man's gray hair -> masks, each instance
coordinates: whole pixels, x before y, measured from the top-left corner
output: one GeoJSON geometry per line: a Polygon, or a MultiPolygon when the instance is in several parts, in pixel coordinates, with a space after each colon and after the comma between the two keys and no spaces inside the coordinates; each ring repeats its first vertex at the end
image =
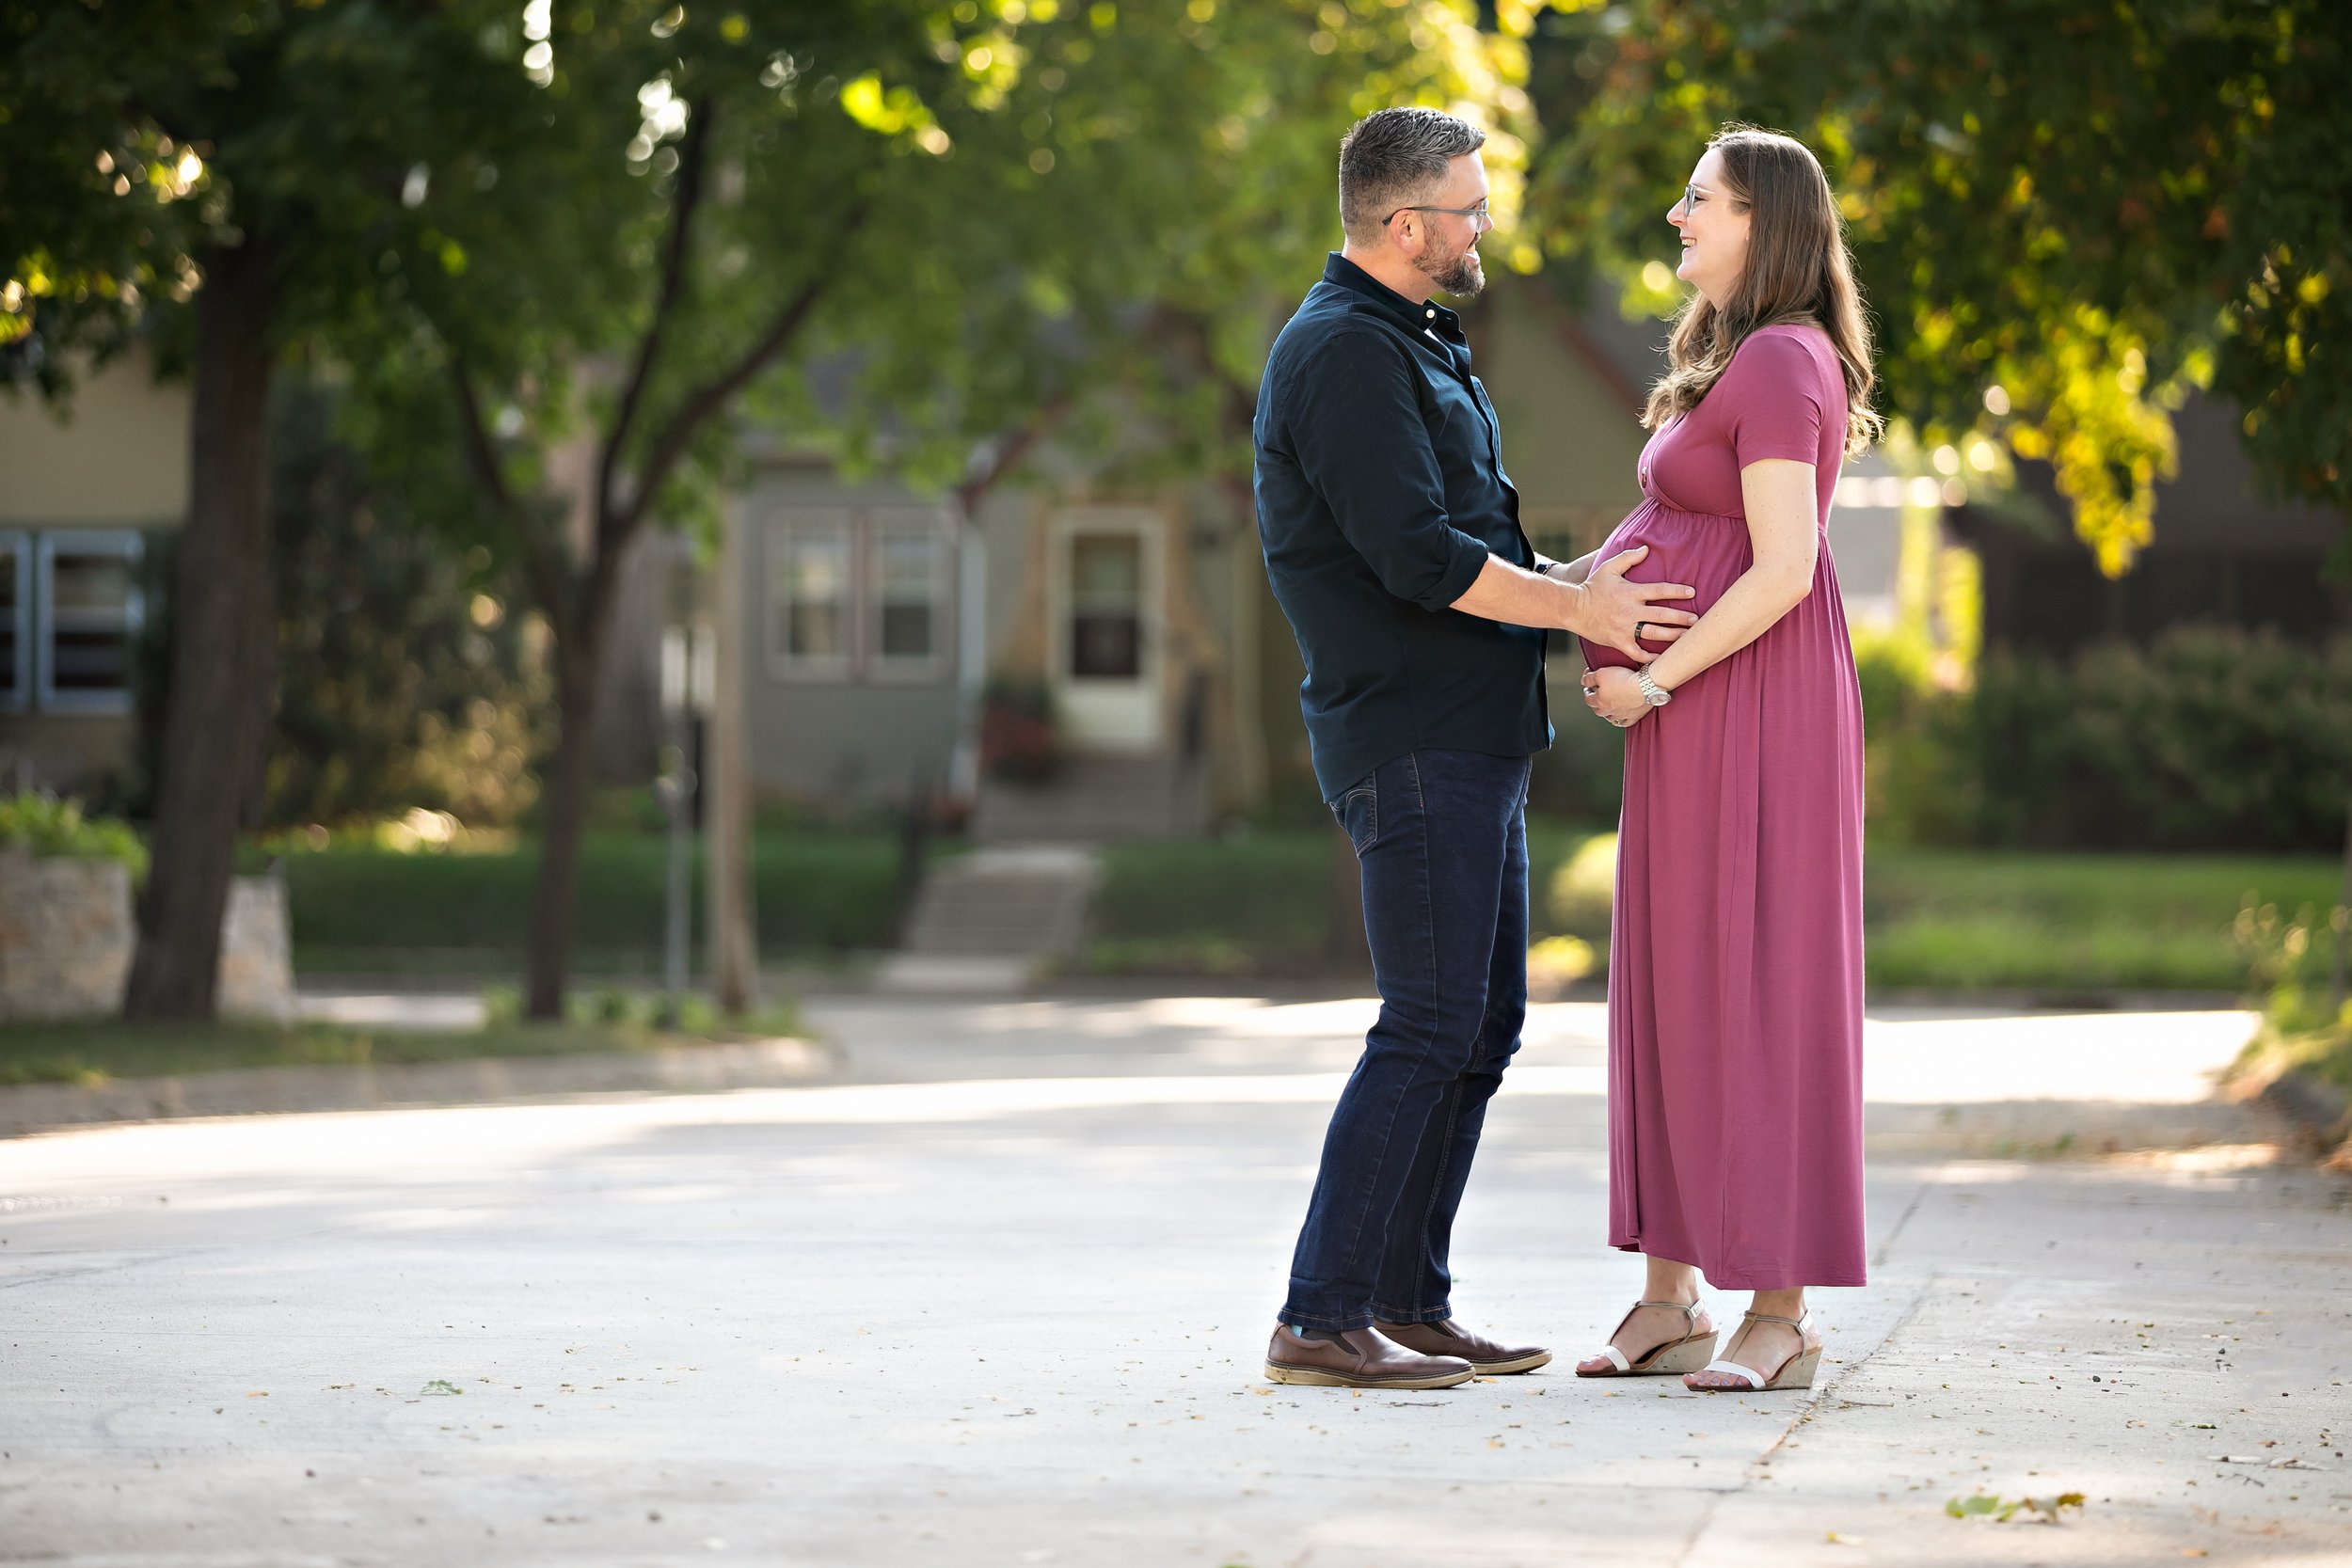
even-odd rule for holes
{"type": "Polygon", "coordinates": [[[1349,239],[1367,244],[1379,235],[1385,219],[1397,209],[1422,200],[1443,178],[1452,160],[1479,150],[1486,139],[1485,131],[1458,117],[1428,108],[1393,108],[1377,111],[1359,121],[1342,140],[1339,167],[1340,206],[1343,229],[1349,239]]]}

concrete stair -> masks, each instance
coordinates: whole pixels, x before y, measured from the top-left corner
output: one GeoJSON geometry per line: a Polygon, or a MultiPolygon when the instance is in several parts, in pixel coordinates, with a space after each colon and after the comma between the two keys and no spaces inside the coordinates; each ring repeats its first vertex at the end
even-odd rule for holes
{"type": "Polygon", "coordinates": [[[979,844],[1094,844],[1152,838],[1197,836],[1206,830],[1206,795],[1200,767],[1170,753],[1136,755],[1082,754],[1070,758],[1061,775],[1045,784],[1026,785],[993,779],[983,782],[976,805],[972,832],[979,844]]]}
{"type": "Polygon", "coordinates": [[[1083,942],[1087,906],[1101,873],[1094,854],[1071,844],[987,847],[941,863],[926,877],[910,924],[906,947],[886,960],[879,977],[884,989],[906,991],[1008,992],[1023,989],[1055,959],[1076,955],[1083,942]]]}

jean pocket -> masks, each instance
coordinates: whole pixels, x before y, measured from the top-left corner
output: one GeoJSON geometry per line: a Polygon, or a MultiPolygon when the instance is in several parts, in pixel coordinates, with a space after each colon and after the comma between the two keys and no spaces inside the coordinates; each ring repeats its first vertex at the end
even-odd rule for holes
{"type": "Polygon", "coordinates": [[[1376,789],[1373,782],[1368,781],[1348,790],[1330,806],[1335,818],[1348,837],[1354,851],[1360,856],[1376,843],[1378,832],[1376,789]]]}

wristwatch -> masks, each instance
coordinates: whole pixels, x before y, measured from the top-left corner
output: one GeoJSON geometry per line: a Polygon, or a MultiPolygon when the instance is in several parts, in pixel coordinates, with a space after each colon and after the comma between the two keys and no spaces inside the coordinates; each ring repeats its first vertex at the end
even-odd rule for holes
{"type": "Polygon", "coordinates": [[[1646,704],[1652,707],[1661,707],[1671,702],[1673,694],[1656,684],[1646,669],[1636,672],[1637,685],[1646,704]]]}

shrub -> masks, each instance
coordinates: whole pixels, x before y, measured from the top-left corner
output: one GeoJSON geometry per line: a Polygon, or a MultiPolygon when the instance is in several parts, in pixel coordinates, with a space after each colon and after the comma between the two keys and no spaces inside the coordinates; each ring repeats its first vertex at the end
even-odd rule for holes
{"type": "Polygon", "coordinates": [[[992,776],[1026,784],[1045,784],[1059,773],[1064,760],[1052,692],[1044,681],[999,677],[990,680],[983,691],[980,740],[982,768],[992,776]]]}
{"type": "Polygon", "coordinates": [[[1618,838],[1615,832],[1594,834],[1569,855],[1548,880],[1545,907],[1556,930],[1566,935],[1605,941],[1610,933],[1618,838]]]}
{"type": "Polygon", "coordinates": [[[125,864],[135,879],[144,878],[148,853],[128,823],[117,818],[85,816],[80,801],[41,791],[23,791],[11,796],[0,796],[0,847],[24,847],[36,855],[111,859],[125,864]]]}
{"type": "Polygon", "coordinates": [[[1868,734],[1873,828],[1890,841],[2031,847],[2292,850],[2330,848],[2343,843],[2352,761],[2352,638],[2314,651],[2268,632],[2195,626],[2171,629],[2148,645],[2099,644],[2064,662],[2041,655],[1996,652],[1981,661],[1972,691],[1883,699],[1868,734]]]}

